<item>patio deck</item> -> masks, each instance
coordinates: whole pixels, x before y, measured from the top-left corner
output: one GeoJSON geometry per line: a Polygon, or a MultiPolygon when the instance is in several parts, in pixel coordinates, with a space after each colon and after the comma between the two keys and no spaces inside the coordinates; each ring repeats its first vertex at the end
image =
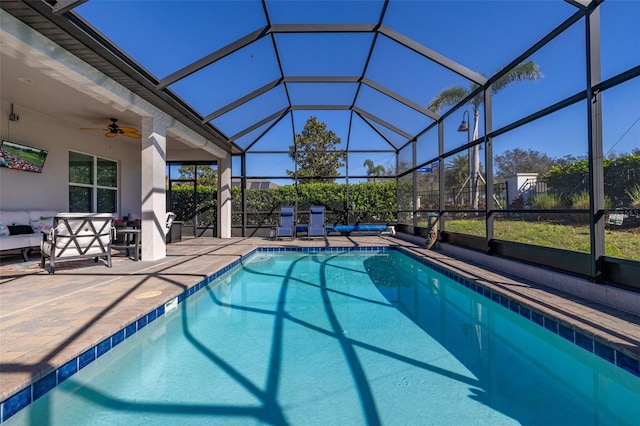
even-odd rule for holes
{"type": "Polygon", "coordinates": [[[629,353],[640,354],[640,318],[635,316],[548,289],[536,284],[514,279],[449,257],[435,251],[427,251],[405,241],[384,235],[343,237],[337,236],[314,240],[274,241],[261,238],[235,238],[224,240],[213,238],[190,239],[168,245],[166,258],[158,261],[135,262],[125,257],[114,257],[112,269],[90,260],[67,266],[60,264],[55,275],[50,276],[33,261],[26,264],[4,265],[0,267],[0,402],[34,381],[59,367],[116,332],[257,247],[277,246],[332,247],[400,245],[462,274],[543,312],[549,312],[571,325],[594,334],[629,353]]]}

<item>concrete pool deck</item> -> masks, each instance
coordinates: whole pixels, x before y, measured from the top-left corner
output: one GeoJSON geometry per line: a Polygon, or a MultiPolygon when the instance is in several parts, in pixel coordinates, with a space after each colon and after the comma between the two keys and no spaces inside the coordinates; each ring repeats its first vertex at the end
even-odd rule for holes
{"type": "Polygon", "coordinates": [[[4,264],[0,266],[0,395],[1,402],[103,340],[258,247],[340,247],[401,245],[418,256],[422,256],[500,293],[594,336],[635,358],[640,358],[640,317],[546,287],[532,282],[514,278],[446,255],[439,251],[428,251],[406,241],[383,235],[320,238],[276,241],[260,238],[238,238],[226,239],[208,238],[188,239],[167,246],[167,257],[161,260],[136,262],[121,256],[114,257],[112,269],[89,260],[66,265],[61,262],[52,276],[40,268],[35,259],[27,264],[4,264]]]}

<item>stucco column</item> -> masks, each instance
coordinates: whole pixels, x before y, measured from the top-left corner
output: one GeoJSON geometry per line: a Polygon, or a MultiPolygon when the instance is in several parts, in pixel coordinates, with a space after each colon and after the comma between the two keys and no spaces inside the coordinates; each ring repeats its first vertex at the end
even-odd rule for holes
{"type": "Polygon", "coordinates": [[[218,238],[231,238],[231,214],[232,210],[231,206],[232,202],[231,189],[231,157],[228,153],[226,156],[218,160],[218,208],[217,231],[218,238]]]}
{"type": "Polygon", "coordinates": [[[165,120],[159,117],[143,117],[141,128],[142,139],[141,166],[141,184],[142,230],[141,234],[142,252],[142,260],[147,261],[161,259],[166,257],[165,227],[166,205],[166,190],[165,186],[166,166],[166,125],[165,120]]]}

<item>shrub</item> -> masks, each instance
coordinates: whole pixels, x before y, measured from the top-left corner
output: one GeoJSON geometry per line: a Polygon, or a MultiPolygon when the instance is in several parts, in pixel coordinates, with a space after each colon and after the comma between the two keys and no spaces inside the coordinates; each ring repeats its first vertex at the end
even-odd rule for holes
{"type": "MultiPolygon", "coordinates": [[[[322,183],[318,182],[296,185],[286,185],[266,190],[246,189],[246,196],[247,225],[262,225],[277,222],[278,209],[280,205],[297,203],[300,215],[298,219],[303,221],[307,220],[303,212],[313,204],[325,205],[327,209],[326,219],[328,223],[344,223],[365,222],[386,223],[395,221],[397,208],[396,185],[394,181],[366,182],[347,185],[338,183],[322,183]]],[[[232,187],[232,211],[234,225],[240,225],[242,216],[241,207],[240,188],[232,187]]]]}
{"type": "Polygon", "coordinates": [[[640,184],[636,184],[626,191],[626,194],[630,197],[631,201],[630,206],[634,208],[640,208],[640,184]]]}
{"type": "Polygon", "coordinates": [[[518,197],[516,197],[508,207],[510,209],[523,209],[525,206],[524,197],[521,193],[518,197]]]}
{"type": "MultiPolygon", "coordinates": [[[[574,209],[590,209],[590,203],[589,205],[590,200],[588,191],[585,190],[572,196],[571,197],[571,204],[574,209]]],[[[610,198],[607,196],[605,196],[604,203],[604,207],[607,209],[611,208],[612,203],[610,198]]]]}
{"type": "Polygon", "coordinates": [[[556,209],[561,207],[562,202],[561,197],[557,195],[549,192],[545,192],[534,197],[531,201],[532,208],[537,209],[556,209]]]}
{"type": "Polygon", "coordinates": [[[198,186],[197,191],[194,192],[193,187],[185,186],[174,186],[171,192],[172,204],[169,208],[176,214],[176,220],[187,222],[192,220],[194,211],[197,211],[198,217],[198,226],[206,226],[216,222],[217,192],[216,186],[198,186]]]}
{"type": "Polygon", "coordinates": [[[590,205],[590,199],[588,191],[584,190],[571,196],[571,204],[573,208],[578,209],[589,209],[590,205]]]}
{"type": "MultiPolygon", "coordinates": [[[[613,159],[603,159],[604,175],[604,190],[611,201],[611,205],[618,206],[629,205],[629,197],[633,198],[629,193],[629,188],[640,184],[640,155],[635,154],[621,156],[613,159]]],[[[560,166],[554,166],[546,177],[550,189],[562,196],[567,196],[572,193],[588,189],[588,160],[580,160],[575,162],[560,166]]]]}

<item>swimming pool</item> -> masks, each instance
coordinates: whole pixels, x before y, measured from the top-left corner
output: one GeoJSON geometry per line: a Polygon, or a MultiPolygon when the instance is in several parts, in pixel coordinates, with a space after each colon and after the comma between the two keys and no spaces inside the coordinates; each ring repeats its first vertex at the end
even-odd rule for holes
{"type": "Polygon", "coordinates": [[[173,424],[249,423],[294,424],[478,424],[632,424],[640,413],[640,379],[564,338],[559,324],[542,319],[542,328],[535,313],[492,296],[444,275],[395,250],[258,253],[214,280],[178,305],[107,352],[96,348],[99,358],[8,420],[7,424],[39,423],[60,424],[140,424],[165,422],[173,424]]]}

